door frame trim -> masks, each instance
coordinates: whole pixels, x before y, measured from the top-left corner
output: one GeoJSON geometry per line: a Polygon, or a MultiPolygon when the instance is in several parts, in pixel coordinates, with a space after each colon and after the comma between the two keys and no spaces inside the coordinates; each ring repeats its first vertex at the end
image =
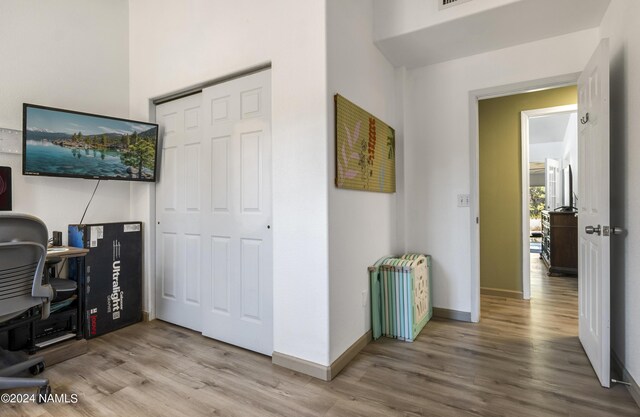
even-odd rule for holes
{"type": "MultiPolygon", "coordinates": [[[[157,233],[156,234],[157,227],[156,212],[157,208],[156,199],[157,179],[153,186],[148,187],[149,194],[148,198],[149,203],[148,212],[150,225],[146,228],[149,230],[149,237],[147,245],[144,248],[144,253],[148,255],[148,274],[146,274],[148,278],[147,287],[147,316],[149,321],[157,319],[156,308],[156,289],[157,275],[156,267],[157,233]]],[[[157,105],[149,98],[149,118],[151,122],[157,123],[157,105]]],[[[163,150],[163,136],[159,128],[158,137],[157,149],[163,150]]],[[[162,157],[157,158],[157,172],[160,173],[162,166],[162,157]]]]}
{"type": "Polygon", "coordinates": [[[564,113],[577,113],[577,103],[572,105],[557,106],[523,111],[521,113],[521,163],[522,169],[521,174],[522,184],[522,239],[523,243],[522,260],[522,299],[527,300],[531,299],[530,274],[530,236],[529,187],[530,187],[529,166],[529,144],[530,122],[531,118],[564,113]]]}
{"type": "Polygon", "coordinates": [[[478,101],[482,99],[494,98],[573,85],[577,84],[580,71],[551,77],[469,91],[469,135],[470,153],[469,157],[470,163],[470,244],[470,291],[471,321],[477,323],[480,319],[480,259],[479,184],[479,111],[478,101]]]}
{"type": "Polygon", "coordinates": [[[201,93],[205,89],[209,87],[227,82],[235,79],[240,78],[273,68],[271,62],[264,62],[248,68],[224,75],[218,78],[212,79],[181,89],[176,90],[160,96],[155,97],[150,100],[151,104],[155,107],[155,106],[186,97],[190,95],[201,93]]]}

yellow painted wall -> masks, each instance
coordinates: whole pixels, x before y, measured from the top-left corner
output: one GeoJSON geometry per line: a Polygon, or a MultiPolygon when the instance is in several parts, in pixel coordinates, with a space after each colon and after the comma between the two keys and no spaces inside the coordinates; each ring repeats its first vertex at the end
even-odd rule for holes
{"type": "Polygon", "coordinates": [[[561,88],[483,100],[479,101],[479,142],[480,206],[480,257],[481,287],[517,291],[522,292],[522,241],[521,218],[522,213],[521,158],[521,111],[573,104],[577,103],[577,92],[575,86],[561,88]]]}

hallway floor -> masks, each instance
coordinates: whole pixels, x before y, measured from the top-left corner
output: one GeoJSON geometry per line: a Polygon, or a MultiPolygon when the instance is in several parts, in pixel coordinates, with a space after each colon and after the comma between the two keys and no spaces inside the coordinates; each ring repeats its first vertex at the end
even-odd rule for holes
{"type": "Polygon", "coordinates": [[[231,416],[516,416],[640,416],[640,410],[624,387],[601,388],[577,338],[577,279],[570,277],[547,277],[541,262],[532,254],[532,301],[526,301],[486,296],[482,297],[482,321],[478,324],[433,319],[413,344],[384,339],[371,343],[333,382],[327,383],[274,366],[269,358],[203,337],[197,333],[159,321],[138,324],[90,341],[88,354],[51,367],[44,374],[50,378],[55,393],[79,394],[78,404],[16,405],[0,404],[2,417],[28,416],[231,416]]]}

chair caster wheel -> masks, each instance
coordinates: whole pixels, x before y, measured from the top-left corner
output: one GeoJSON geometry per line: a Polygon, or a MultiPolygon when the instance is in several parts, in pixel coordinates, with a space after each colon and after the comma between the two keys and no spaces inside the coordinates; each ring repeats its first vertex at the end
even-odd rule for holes
{"type": "Polygon", "coordinates": [[[37,375],[44,371],[45,367],[44,361],[39,363],[29,368],[29,370],[32,375],[37,375]]]}
{"type": "Polygon", "coordinates": [[[45,385],[47,386],[40,387],[38,393],[37,404],[41,404],[47,401],[47,399],[51,393],[51,389],[50,385],[45,385]]]}

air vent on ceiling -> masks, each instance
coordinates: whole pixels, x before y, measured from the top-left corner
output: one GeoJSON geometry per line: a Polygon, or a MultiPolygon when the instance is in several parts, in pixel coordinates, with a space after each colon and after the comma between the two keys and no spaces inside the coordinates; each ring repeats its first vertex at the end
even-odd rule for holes
{"type": "Polygon", "coordinates": [[[472,0],[437,0],[438,2],[439,10],[442,10],[447,8],[465,3],[472,0]]]}

